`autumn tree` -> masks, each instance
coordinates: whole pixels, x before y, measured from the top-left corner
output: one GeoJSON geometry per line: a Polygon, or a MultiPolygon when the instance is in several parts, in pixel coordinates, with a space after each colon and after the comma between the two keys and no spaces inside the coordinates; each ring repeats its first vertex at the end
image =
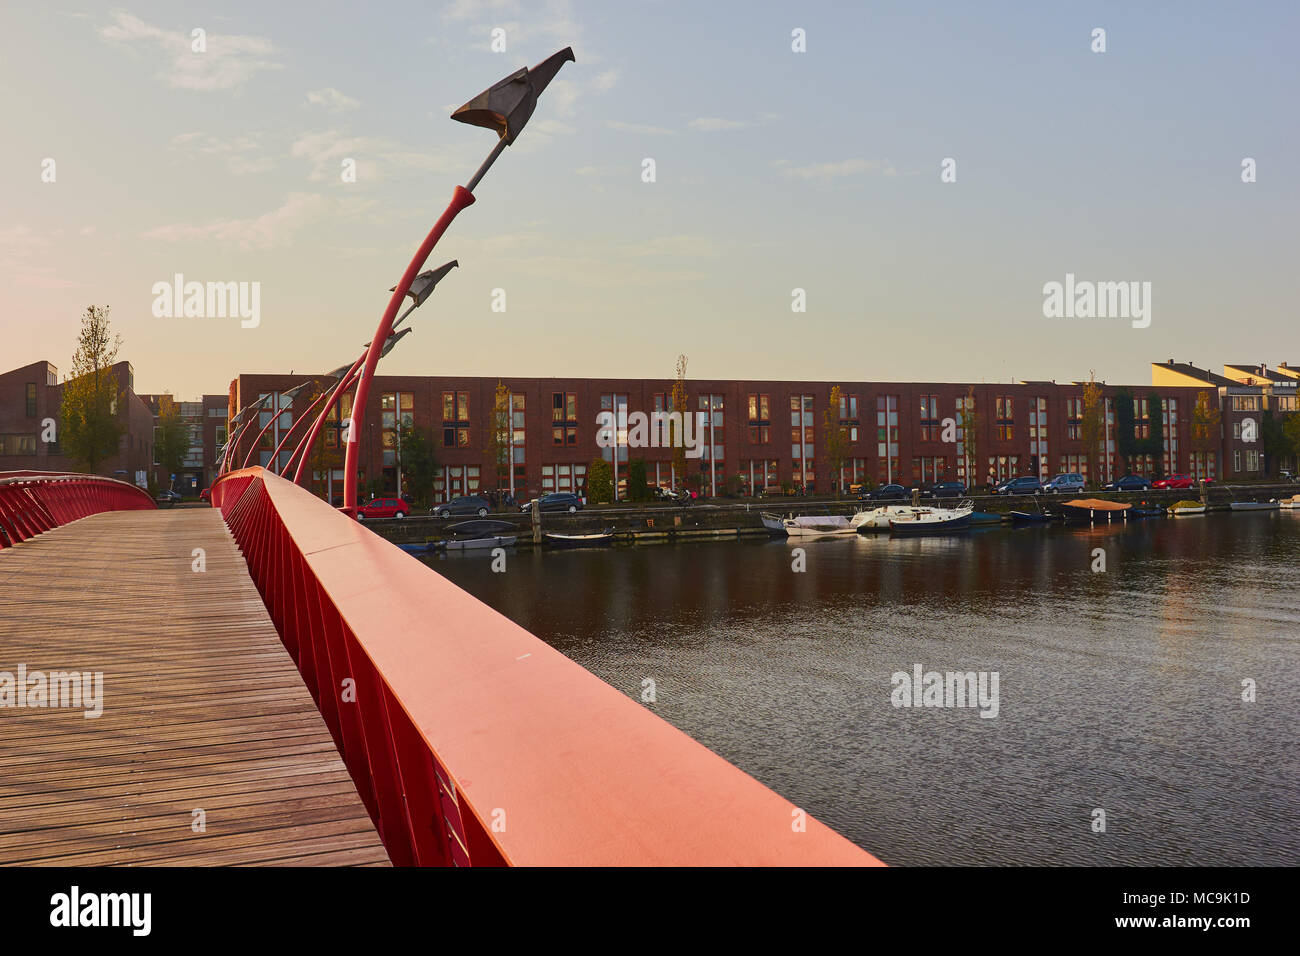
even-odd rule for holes
{"type": "Polygon", "coordinates": [[[829,466],[834,485],[837,489],[842,476],[843,466],[850,448],[847,428],[841,425],[839,412],[843,389],[837,385],[832,388],[828,404],[823,416],[822,453],[829,466]]]}
{"type": "Polygon", "coordinates": [[[1095,381],[1095,372],[1090,371],[1090,378],[1083,391],[1080,428],[1080,433],[1088,463],[1089,479],[1095,485],[1101,485],[1101,457],[1100,452],[1105,423],[1105,413],[1102,387],[1095,381]]]}
{"type": "Polygon", "coordinates": [[[977,482],[979,467],[979,438],[982,425],[982,417],[976,408],[975,388],[972,384],[968,389],[965,401],[959,415],[958,423],[962,430],[962,453],[967,484],[969,488],[973,488],[977,482]]]}
{"type": "Polygon", "coordinates": [[[401,456],[399,465],[416,504],[428,507],[438,466],[434,450],[434,443],[429,429],[410,425],[403,425],[400,430],[400,440],[401,456]]]}
{"type": "MultiPolygon", "coordinates": [[[[687,356],[680,353],[676,365],[676,375],[671,392],[671,411],[680,413],[680,420],[684,429],[689,413],[686,383],[687,356]]],[[[672,465],[676,479],[679,483],[684,481],[686,476],[686,452],[683,436],[676,434],[677,426],[670,418],[669,423],[669,443],[673,450],[672,457],[672,465]]]]}
{"type": "Polygon", "coordinates": [[[499,380],[495,390],[493,410],[490,414],[484,451],[492,466],[495,483],[494,487],[500,489],[509,485],[511,421],[510,392],[499,380]]]}
{"type": "Polygon", "coordinates": [[[112,371],[121,343],[121,337],[110,332],[109,308],[90,305],[81,319],[81,328],[70,374],[63,387],[59,441],[65,455],[81,470],[96,474],[102,463],[117,451],[124,428],[117,415],[124,398],[112,371]]]}

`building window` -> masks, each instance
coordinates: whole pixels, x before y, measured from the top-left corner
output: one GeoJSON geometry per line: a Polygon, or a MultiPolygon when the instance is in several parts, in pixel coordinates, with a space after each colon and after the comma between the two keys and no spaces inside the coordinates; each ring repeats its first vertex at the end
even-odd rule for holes
{"type": "Polygon", "coordinates": [[[937,395],[925,395],[920,397],[920,441],[940,441],[939,404],[937,395]]]}
{"type": "Polygon", "coordinates": [[[1238,395],[1232,397],[1232,409],[1235,411],[1259,411],[1259,396],[1244,396],[1238,395]]]}
{"type": "Polygon", "coordinates": [[[36,435],[9,434],[0,436],[0,456],[12,456],[27,455],[34,456],[36,452],[36,435]]]}
{"type": "MultiPolygon", "coordinates": [[[[470,443],[469,426],[469,394],[465,391],[449,392],[442,392],[442,404],[443,448],[468,448],[470,443]]],[[[393,395],[384,396],[391,399],[393,395]]]]}
{"type": "Polygon", "coordinates": [[[37,416],[37,390],[36,383],[26,383],[26,416],[33,418],[37,416]]]}
{"type": "Polygon", "coordinates": [[[859,432],[860,424],[857,395],[841,395],[838,408],[839,424],[849,443],[856,444],[859,440],[859,432]]]}
{"type": "Polygon", "coordinates": [[[1066,410],[1067,440],[1080,440],[1082,436],[1081,431],[1083,416],[1083,397],[1066,398],[1066,410]]]}
{"type": "Polygon", "coordinates": [[[766,394],[748,394],[748,435],[750,444],[770,444],[770,396],[766,394]]]}
{"type": "Polygon", "coordinates": [[[1163,469],[1165,474],[1178,473],[1178,414],[1177,399],[1170,398],[1162,400],[1163,446],[1163,469]]]}
{"type": "Polygon", "coordinates": [[[1013,396],[996,396],[996,436],[998,441],[1014,441],[1014,419],[1013,396]]]}
{"type": "Polygon", "coordinates": [[[912,477],[914,482],[933,483],[943,480],[948,475],[947,459],[941,455],[933,457],[913,457],[912,462],[912,477]]]}
{"type": "Polygon", "coordinates": [[[553,444],[559,446],[573,446],[578,444],[578,421],[576,393],[568,392],[555,392],[552,399],[552,417],[553,425],[552,432],[553,444]]]}
{"type": "Polygon", "coordinates": [[[899,458],[899,395],[876,396],[878,479],[880,483],[893,483],[901,477],[899,458]]]}

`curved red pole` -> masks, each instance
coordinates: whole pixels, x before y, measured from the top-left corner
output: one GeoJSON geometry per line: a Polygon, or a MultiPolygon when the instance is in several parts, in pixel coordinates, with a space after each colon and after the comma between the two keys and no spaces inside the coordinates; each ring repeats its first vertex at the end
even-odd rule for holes
{"type": "Polygon", "coordinates": [[[247,468],[254,453],[258,447],[261,439],[274,424],[281,413],[280,411],[275,411],[265,427],[262,428],[254,439],[252,444],[240,467],[247,468]]]}
{"type": "Polygon", "coordinates": [[[327,401],[317,418],[311,430],[295,449],[285,467],[284,472],[301,455],[293,480],[296,485],[300,482],[309,457],[309,451],[319,436],[330,410],[341,395],[352,382],[366,354],[366,349],[353,364],[346,375],[341,377],[331,392],[327,401]]]}
{"type": "Polygon", "coordinates": [[[227,448],[219,474],[223,474],[229,470],[230,463],[237,451],[238,443],[247,429],[254,419],[251,419],[238,426],[228,442],[227,448]]]}
{"type": "Polygon", "coordinates": [[[290,427],[286,430],[284,435],[273,451],[271,458],[271,471],[278,474],[279,470],[276,465],[279,453],[292,434],[302,422],[306,421],[315,409],[323,402],[329,392],[322,391],[315,400],[301,415],[294,419],[290,427]]]}
{"type": "Polygon", "coordinates": [[[392,326],[400,306],[412,283],[436,244],[459,212],[475,202],[473,194],[463,187],[456,186],[451,200],[441,216],[416,252],[395,289],[367,351],[365,365],[356,389],[347,441],[344,472],[344,512],[355,517],[357,507],[359,438],[364,426],[365,404],[382,348],[392,330],[392,326]]]}

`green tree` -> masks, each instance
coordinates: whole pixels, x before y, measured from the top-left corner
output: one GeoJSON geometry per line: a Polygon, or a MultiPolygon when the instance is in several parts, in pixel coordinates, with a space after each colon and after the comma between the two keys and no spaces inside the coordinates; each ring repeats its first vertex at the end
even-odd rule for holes
{"type": "Polygon", "coordinates": [[[594,504],[611,502],[613,498],[613,474],[611,464],[598,455],[589,465],[586,483],[586,494],[589,502],[594,504]]]}
{"type": "Polygon", "coordinates": [[[190,434],[189,429],[182,420],[179,406],[170,395],[162,395],[159,400],[158,422],[155,428],[155,457],[168,476],[176,474],[182,469],[190,448],[190,434]]]}
{"type": "Polygon", "coordinates": [[[637,458],[629,461],[627,473],[627,488],[629,500],[643,502],[649,500],[651,496],[651,492],[647,482],[647,472],[645,460],[637,458]]]}
{"type": "Polygon", "coordinates": [[[839,424],[839,411],[842,395],[842,388],[836,384],[831,390],[828,405],[823,414],[822,454],[829,466],[833,489],[839,489],[844,463],[848,456],[850,446],[847,428],[839,424]]]}
{"type": "Polygon", "coordinates": [[[423,507],[430,506],[432,489],[438,467],[432,437],[428,430],[411,425],[401,426],[400,434],[401,459],[399,465],[416,504],[423,507]]]}
{"type": "Polygon", "coordinates": [[[96,474],[102,463],[117,451],[124,428],[119,419],[119,410],[125,401],[112,370],[121,342],[121,337],[110,333],[109,308],[91,305],[82,317],[77,349],[74,353],[71,374],[64,384],[60,417],[59,441],[65,455],[81,470],[96,474]]]}
{"type": "Polygon", "coordinates": [[[1285,413],[1277,416],[1272,409],[1265,409],[1262,416],[1260,435],[1264,450],[1267,457],[1268,474],[1275,477],[1281,464],[1295,454],[1298,448],[1295,436],[1300,436],[1300,427],[1292,427],[1292,434],[1288,434],[1287,426],[1290,419],[1300,418],[1300,413],[1285,413]]]}

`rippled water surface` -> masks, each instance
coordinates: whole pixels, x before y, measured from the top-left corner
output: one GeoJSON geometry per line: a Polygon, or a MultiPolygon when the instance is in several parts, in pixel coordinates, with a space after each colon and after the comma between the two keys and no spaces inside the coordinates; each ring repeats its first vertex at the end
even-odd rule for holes
{"type": "Polygon", "coordinates": [[[1300,785],[1296,748],[1300,696],[1300,513],[1281,512],[1157,520],[1113,528],[998,528],[945,538],[851,537],[804,541],[807,571],[792,572],[793,542],[756,540],[510,555],[506,574],[491,574],[487,555],[430,559],[436,569],[636,700],[646,677],[656,682],[655,712],[875,854],[893,864],[1300,864],[1300,785]],[[999,716],[981,719],[977,709],[895,708],[890,675],[920,663],[927,670],[998,672],[999,716]],[[1092,832],[1093,810],[1106,811],[1106,833],[1092,832]],[[1242,702],[1244,679],[1257,684],[1257,701],[1242,702]],[[1097,548],[1105,550],[1106,571],[1092,572],[1097,548]]]}

